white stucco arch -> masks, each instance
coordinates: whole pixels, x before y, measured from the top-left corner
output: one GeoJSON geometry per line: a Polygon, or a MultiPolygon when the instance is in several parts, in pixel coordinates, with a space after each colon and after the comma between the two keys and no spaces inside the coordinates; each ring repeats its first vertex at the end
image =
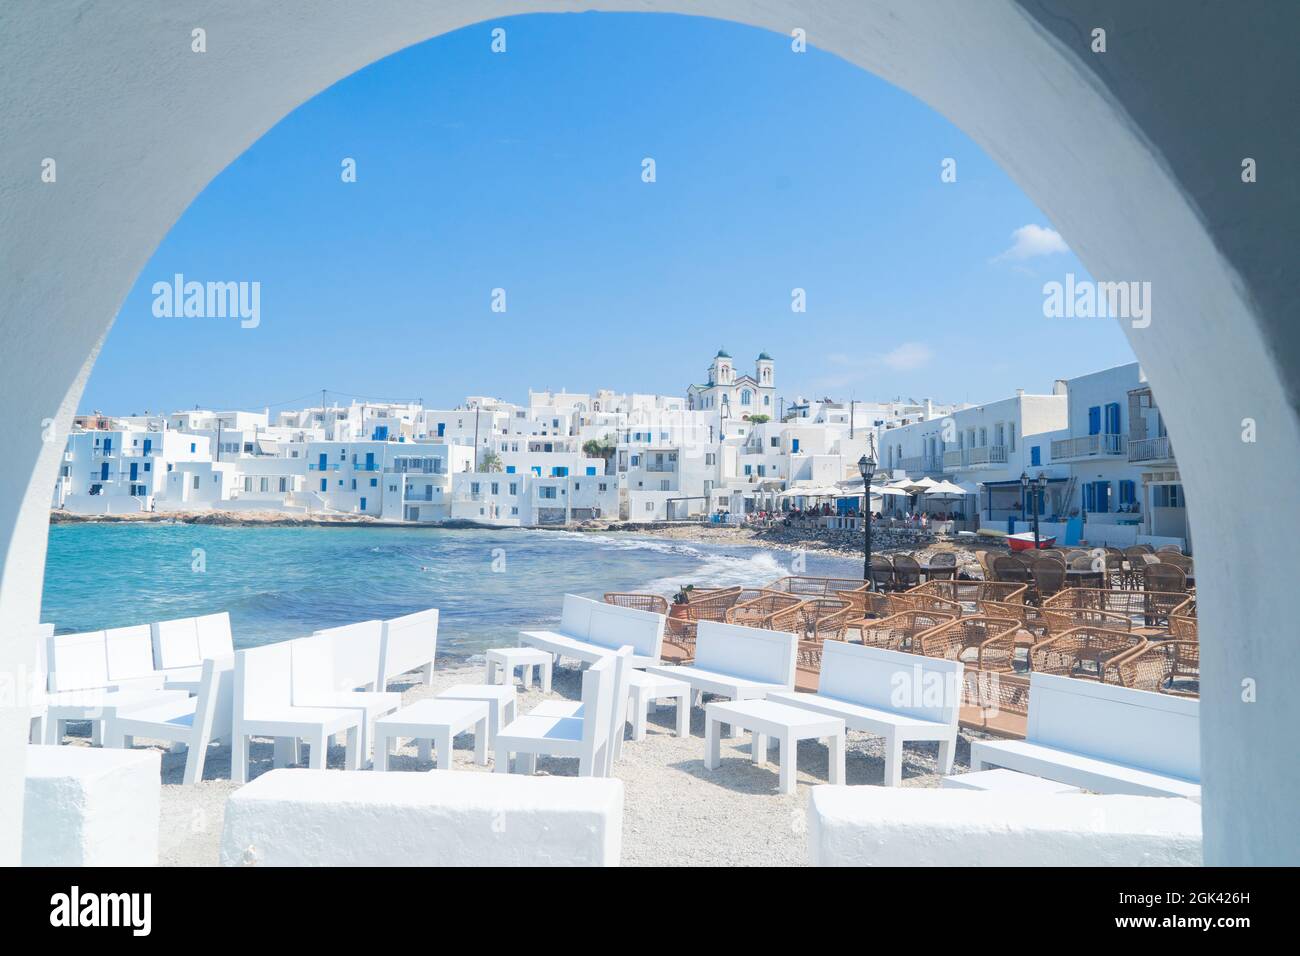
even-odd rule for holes
{"type": "MultiPolygon", "coordinates": [[[[289,111],[342,77],[405,46],[483,20],[521,13],[583,10],[684,12],[733,20],[785,34],[802,27],[811,42],[913,93],[957,124],[998,161],[1053,222],[1097,279],[1150,280],[1155,311],[1151,327],[1128,334],[1166,413],[1187,488],[1201,565],[1206,859],[1216,864],[1300,861],[1300,831],[1291,802],[1300,785],[1294,740],[1300,709],[1294,688],[1300,645],[1282,588],[1293,572],[1281,530],[1295,538],[1300,497],[1291,487],[1300,449],[1296,386],[1300,336],[1286,324],[1297,272],[1284,224],[1295,221],[1296,193],[1262,183],[1242,194],[1233,155],[1255,155],[1264,179],[1296,159],[1294,123],[1267,123],[1269,107],[1234,96],[1233,80],[1288,62],[1282,6],[1230,25],[1216,23],[1209,5],[1136,5],[1115,0],[797,0],[390,0],[380,5],[328,0],[222,4],[177,0],[144,13],[109,4],[22,0],[0,8],[0,130],[0,555],[0,673],[11,673],[32,651],[16,634],[38,619],[49,497],[62,441],[42,442],[47,419],[65,434],[97,350],[128,290],[166,232],[210,179],[289,111]],[[1242,476],[1276,476],[1280,517],[1244,521],[1215,488],[1230,461],[1242,476]],[[1104,58],[1088,51],[1089,30],[1097,24],[1111,28],[1104,58]],[[44,156],[58,162],[57,184],[39,181],[44,156]],[[1130,45],[1173,36],[1158,57],[1130,45]],[[1240,442],[1242,419],[1256,420],[1259,442],[1240,442]],[[206,29],[207,53],[192,53],[193,28],[206,29]],[[1257,702],[1242,703],[1240,683],[1257,680],[1257,702]]],[[[0,864],[18,860],[25,712],[9,705],[0,712],[0,864]]]]}

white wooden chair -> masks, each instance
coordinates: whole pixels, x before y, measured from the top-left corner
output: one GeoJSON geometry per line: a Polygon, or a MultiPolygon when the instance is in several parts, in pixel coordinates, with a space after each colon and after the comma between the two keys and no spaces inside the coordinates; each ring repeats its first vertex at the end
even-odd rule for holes
{"type": "Polygon", "coordinates": [[[566,593],[564,599],[559,630],[527,630],[520,633],[519,642],[521,646],[530,646],[552,653],[557,661],[566,657],[590,664],[615,653],[625,645],[633,646],[633,668],[642,668],[659,663],[666,618],[656,613],[613,605],[566,593]]]}
{"type": "Polygon", "coordinates": [[[376,689],[382,691],[387,690],[387,682],[393,678],[414,671],[420,671],[425,685],[431,685],[437,648],[439,610],[434,608],[383,621],[380,647],[378,683],[376,689]]]}
{"type": "Polygon", "coordinates": [[[234,709],[232,735],[232,782],[247,783],[249,739],[254,735],[270,737],[276,740],[275,763],[279,767],[297,761],[297,740],[305,740],[310,747],[309,766],[313,769],[325,769],[327,741],[334,734],[347,732],[345,767],[356,770],[359,765],[362,710],[354,708],[332,708],[295,705],[293,701],[293,642],[284,642],[235,652],[234,709]]]}
{"type": "Polygon", "coordinates": [[[203,664],[198,696],[174,700],[120,714],[108,721],[105,730],[105,745],[111,747],[131,747],[137,737],[183,745],[188,748],[183,783],[188,786],[201,780],[208,747],[212,743],[229,740],[232,732],[234,685],[234,657],[206,659],[203,664]]]}
{"type": "Polygon", "coordinates": [[[48,643],[54,632],[54,624],[44,623],[28,632],[27,638],[36,643],[34,664],[28,680],[28,700],[30,711],[29,743],[38,744],[45,742],[48,701],[48,658],[49,648],[48,643]]]}
{"type": "Polygon", "coordinates": [[[127,710],[188,696],[186,691],[161,689],[161,681],[153,678],[126,680],[115,683],[109,679],[106,631],[50,636],[47,640],[47,658],[49,665],[49,690],[45,699],[45,744],[56,745],[61,743],[68,721],[91,721],[92,742],[99,743],[102,739],[103,722],[127,710]]]}
{"type": "Polygon", "coordinates": [[[769,694],[766,699],[843,719],[847,729],[867,732],[885,738],[884,784],[899,787],[902,779],[902,748],[906,742],[931,741],[939,742],[939,773],[950,774],[955,754],[961,698],[963,664],[959,661],[933,658],[863,645],[828,640],[823,645],[818,690],[815,694],[784,692],[769,694]]]}
{"type": "Polygon", "coordinates": [[[292,702],[296,707],[333,709],[354,707],[362,717],[360,728],[360,759],[362,763],[371,755],[374,721],[401,708],[401,693],[354,690],[361,686],[373,686],[379,672],[378,658],[379,620],[346,628],[338,628],[291,641],[292,702]]]}
{"type": "Polygon", "coordinates": [[[511,772],[510,755],[516,755],[516,768],[521,762],[526,773],[535,772],[537,754],[578,758],[578,776],[608,776],[613,760],[611,730],[615,711],[614,699],[617,692],[618,660],[631,656],[631,647],[625,647],[614,657],[602,657],[582,675],[582,717],[550,717],[530,714],[516,719],[498,732],[495,742],[495,771],[499,773],[511,772]]]}
{"type": "MultiPolygon", "coordinates": [[[[606,776],[612,775],[614,764],[619,760],[626,731],[630,693],[630,686],[634,668],[633,662],[636,658],[630,653],[622,653],[629,648],[620,649],[615,656],[614,697],[611,712],[610,745],[607,749],[608,755],[605,771],[606,776]]],[[[586,712],[583,701],[554,700],[542,702],[526,715],[547,718],[571,718],[582,719],[586,712]]]]}
{"type": "Polygon", "coordinates": [[[150,625],[144,624],[108,629],[104,633],[109,684],[120,686],[130,684],[141,686],[164,687],[166,679],[165,675],[155,669],[150,625]]]}
{"type": "Polygon", "coordinates": [[[1031,673],[1026,740],[971,741],[971,771],[998,766],[1101,793],[1196,798],[1200,796],[1199,700],[1048,674],[1031,673]]]}

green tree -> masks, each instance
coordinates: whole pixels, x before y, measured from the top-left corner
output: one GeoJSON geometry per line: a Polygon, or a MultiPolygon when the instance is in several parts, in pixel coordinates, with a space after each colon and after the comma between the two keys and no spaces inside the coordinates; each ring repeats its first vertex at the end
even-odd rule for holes
{"type": "Polygon", "coordinates": [[[482,472],[501,472],[504,468],[500,457],[496,452],[490,451],[482,456],[479,467],[482,472]]]}

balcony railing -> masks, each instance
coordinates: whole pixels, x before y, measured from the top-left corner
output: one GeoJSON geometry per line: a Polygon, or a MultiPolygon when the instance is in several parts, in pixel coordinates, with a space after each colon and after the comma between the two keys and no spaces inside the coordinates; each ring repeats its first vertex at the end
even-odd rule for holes
{"type": "Polygon", "coordinates": [[[1128,447],[1128,462],[1140,462],[1170,460],[1174,460],[1174,454],[1168,436],[1130,441],[1128,447]]]}
{"type": "Polygon", "coordinates": [[[960,468],[979,467],[987,465],[1005,464],[1007,460],[1007,447],[1002,445],[995,445],[965,449],[957,449],[943,452],[943,466],[945,470],[955,470],[960,468]]]}
{"type": "Polygon", "coordinates": [[[942,471],[944,463],[940,456],[923,455],[906,457],[899,459],[898,467],[907,472],[929,473],[942,471]]]}
{"type": "Polygon", "coordinates": [[[1125,436],[1117,434],[1096,434],[1055,441],[1051,442],[1051,456],[1053,460],[1062,460],[1087,457],[1116,456],[1124,454],[1126,445],[1125,436]]]}
{"type": "Polygon", "coordinates": [[[675,462],[653,462],[645,464],[644,471],[654,473],[664,473],[675,472],[677,467],[675,462]]]}

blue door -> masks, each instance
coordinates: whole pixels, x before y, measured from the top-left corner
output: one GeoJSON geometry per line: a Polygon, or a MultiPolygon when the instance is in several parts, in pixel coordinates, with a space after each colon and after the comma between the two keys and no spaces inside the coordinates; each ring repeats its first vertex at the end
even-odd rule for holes
{"type": "Polygon", "coordinates": [[[103,449],[105,455],[110,454],[112,450],[112,438],[104,438],[103,449]]]}
{"type": "Polygon", "coordinates": [[[327,470],[327,457],[326,453],[322,453],[319,455],[318,468],[319,470],[323,471],[327,470]]]}
{"type": "Polygon", "coordinates": [[[320,491],[323,492],[327,491],[327,479],[323,478],[320,481],[320,491]]]}
{"type": "Polygon", "coordinates": [[[108,461],[101,464],[101,470],[100,477],[101,481],[108,479],[109,465],[108,461]]]}
{"type": "Polygon", "coordinates": [[[151,439],[145,438],[143,446],[143,454],[147,456],[151,453],[152,441],[151,439]]]}
{"type": "Polygon", "coordinates": [[[1099,434],[1101,430],[1101,406],[1091,406],[1088,412],[1088,435],[1094,435],[1099,434]]]}
{"type": "Polygon", "coordinates": [[[367,499],[364,497],[360,497],[360,509],[363,513],[366,509],[366,505],[367,499]]]}
{"type": "Polygon", "coordinates": [[[134,461],[130,463],[129,470],[129,481],[136,482],[138,475],[138,463],[134,461]]]}
{"type": "Polygon", "coordinates": [[[444,437],[445,433],[445,423],[439,422],[437,425],[437,437],[444,437]]]}
{"type": "Polygon", "coordinates": [[[798,453],[800,446],[800,442],[798,438],[794,438],[792,441],[792,453],[798,453]]]}
{"type": "Polygon", "coordinates": [[[373,452],[367,452],[365,460],[365,471],[371,471],[375,470],[375,457],[373,452]]]}

